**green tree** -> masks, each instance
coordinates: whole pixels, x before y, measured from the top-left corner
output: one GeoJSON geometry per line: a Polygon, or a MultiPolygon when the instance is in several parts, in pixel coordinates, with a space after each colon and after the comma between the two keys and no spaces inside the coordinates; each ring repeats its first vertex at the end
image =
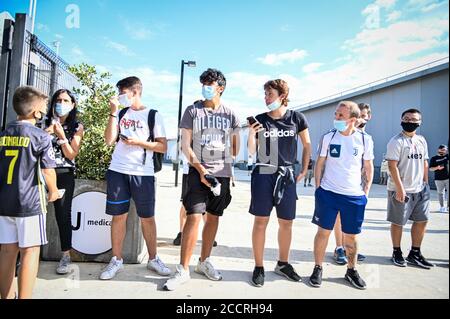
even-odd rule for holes
{"type": "Polygon", "coordinates": [[[95,180],[103,180],[111,159],[113,148],[106,145],[104,139],[104,133],[109,117],[109,100],[115,93],[114,87],[106,82],[112,75],[109,73],[100,73],[95,66],[91,66],[85,63],[72,66],[68,69],[79,81],[82,85],[81,88],[75,88],[74,91],[79,97],[79,117],[85,128],[85,133],[77,160],[77,178],[95,180]]]}

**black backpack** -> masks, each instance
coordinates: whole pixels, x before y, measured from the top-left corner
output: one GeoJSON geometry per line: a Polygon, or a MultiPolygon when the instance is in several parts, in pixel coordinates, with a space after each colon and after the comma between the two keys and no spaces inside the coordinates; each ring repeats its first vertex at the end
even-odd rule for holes
{"type": "MultiPolygon", "coordinates": [[[[149,111],[148,118],[148,124],[150,135],[147,140],[147,142],[151,141],[152,142],[156,141],[155,140],[154,134],[155,118],[157,111],[152,109],[149,111]]],[[[160,171],[161,171],[164,154],[162,153],[153,152],[153,156],[154,172],[156,173],[160,171]]],[[[119,134],[120,132],[120,122],[123,117],[126,113],[130,107],[126,107],[120,111],[118,116],[119,126],[119,134]]],[[[146,161],[147,151],[145,148],[144,151],[143,165],[145,165],[146,161]]],[[[119,141],[119,138],[117,138],[117,141],[119,141]]]]}

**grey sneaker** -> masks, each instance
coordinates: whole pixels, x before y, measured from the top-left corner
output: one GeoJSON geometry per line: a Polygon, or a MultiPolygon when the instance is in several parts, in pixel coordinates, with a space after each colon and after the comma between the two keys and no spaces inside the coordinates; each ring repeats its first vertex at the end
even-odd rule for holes
{"type": "Polygon", "coordinates": [[[204,262],[200,262],[200,258],[194,272],[204,275],[211,280],[216,281],[218,281],[222,280],[222,276],[220,272],[216,270],[215,269],[211,262],[209,257],[207,258],[206,258],[204,262]]]}
{"type": "Polygon", "coordinates": [[[159,257],[160,256],[156,256],[155,259],[151,260],[148,261],[147,266],[148,269],[151,270],[155,271],[157,273],[162,276],[170,276],[172,272],[171,271],[162,261],[159,257]]]}
{"type": "Polygon", "coordinates": [[[177,265],[176,267],[176,271],[173,277],[166,281],[165,286],[164,284],[164,289],[170,291],[176,290],[178,287],[187,282],[190,280],[190,274],[189,270],[185,270],[182,265],[177,265]]]}
{"type": "Polygon", "coordinates": [[[71,264],[71,260],[70,255],[63,255],[59,262],[59,263],[56,269],[56,273],[62,275],[68,274],[69,273],[69,269],[71,264]]]}

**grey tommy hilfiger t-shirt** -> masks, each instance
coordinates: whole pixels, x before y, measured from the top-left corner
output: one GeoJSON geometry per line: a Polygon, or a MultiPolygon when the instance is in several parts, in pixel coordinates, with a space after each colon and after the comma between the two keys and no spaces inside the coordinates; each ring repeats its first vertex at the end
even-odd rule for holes
{"type": "Polygon", "coordinates": [[[239,129],[240,125],[239,119],[231,109],[222,104],[215,110],[205,108],[202,101],[190,106],[185,110],[180,126],[182,128],[192,130],[193,137],[192,144],[193,151],[200,162],[211,174],[217,177],[232,177],[232,172],[231,167],[232,163],[231,152],[231,136],[234,131],[239,129]]]}

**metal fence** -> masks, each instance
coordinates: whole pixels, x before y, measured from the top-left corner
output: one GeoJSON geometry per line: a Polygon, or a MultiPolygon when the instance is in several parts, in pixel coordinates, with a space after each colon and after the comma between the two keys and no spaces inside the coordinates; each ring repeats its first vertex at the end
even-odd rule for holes
{"type": "Polygon", "coordinates": [[[80,84],[74,75],[68,71],[70,65],[60,57],[51,49],[46,45],[35,35],[30,32],[30,24],[29,17],[24,14],[17,14],[15,21],[6,19],[4,23],[3,40],[0,59],[0,129],[3,130],[8,122],[14,120],[16,116],[12,106],[12,98],[14,91],[18,86],[25,85],[30,85],[36,87],[44,93],[50,96],[58,89],[63,88],[73,91],[74,88],[79,88],[80,84]]]}

